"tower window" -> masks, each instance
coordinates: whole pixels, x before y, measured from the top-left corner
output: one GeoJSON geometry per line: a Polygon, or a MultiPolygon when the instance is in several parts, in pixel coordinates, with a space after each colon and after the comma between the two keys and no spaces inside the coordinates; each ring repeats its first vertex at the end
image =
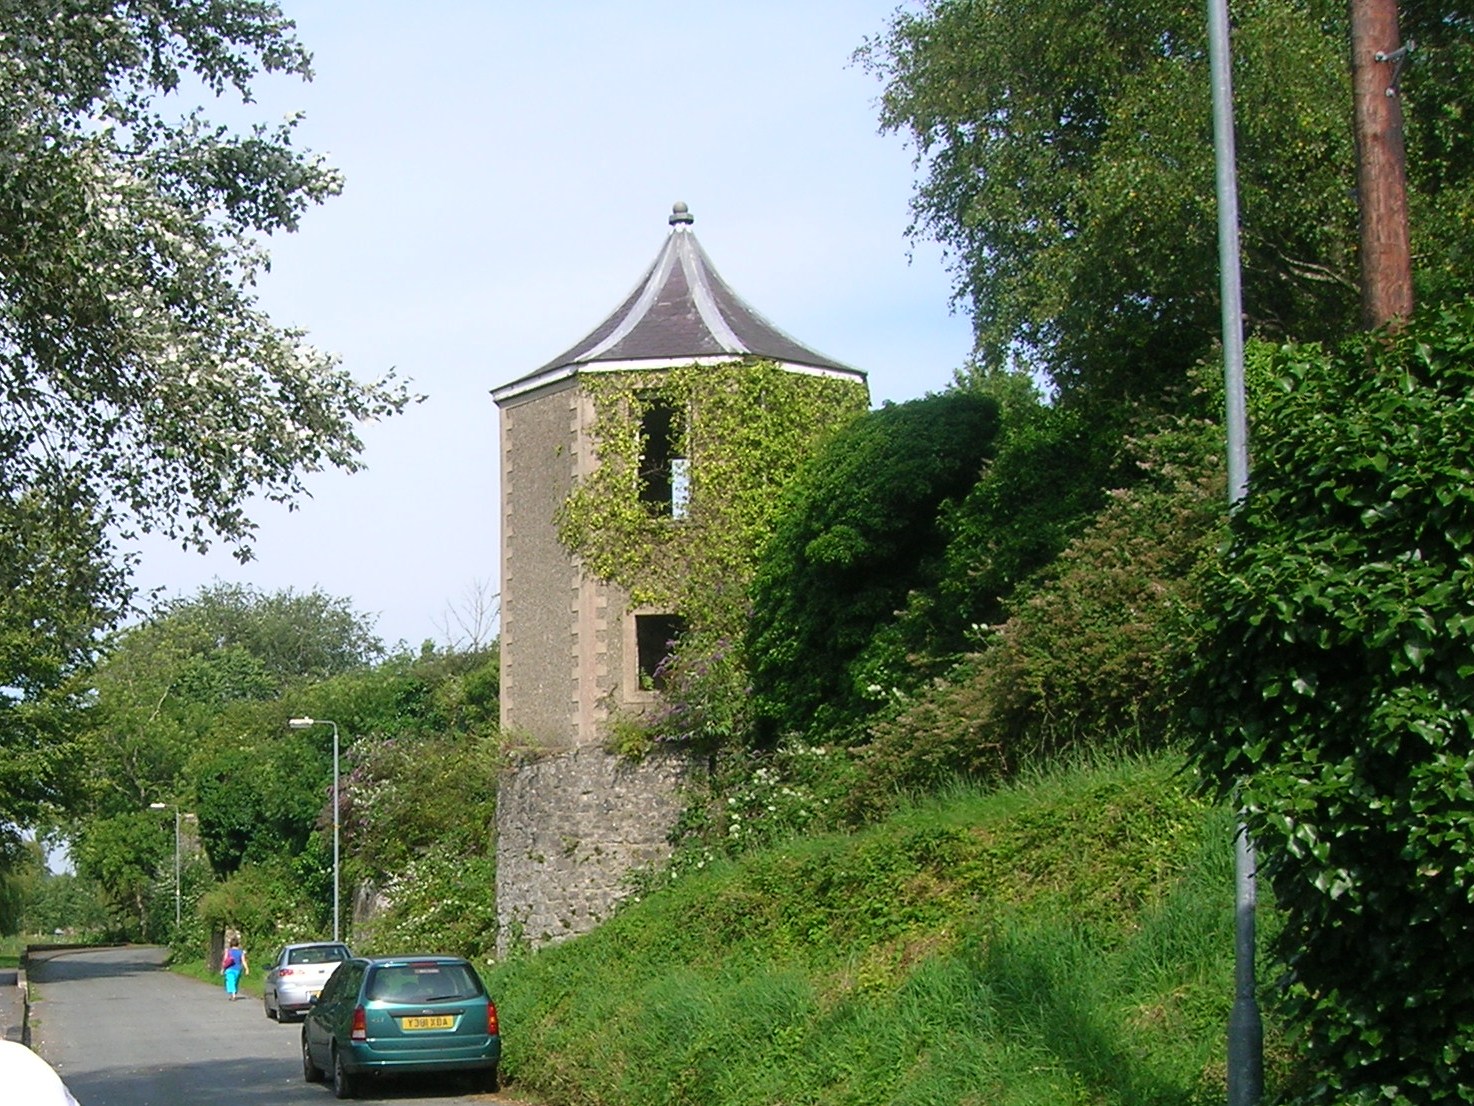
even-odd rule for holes
{"type": "Polygon", "coordinates": [[[653,513],[676,518],[685,517],[689,491],[689,462],[677,452],[682,428],[678,411],[671,403],[656,398],[646,405],[641,421],[641,456],[639,468],[639,497],[653,513]]]}
{"type": "Polygon", "coordinates": [[[665,680],[665,664],[674,651],[676,641],[685,628],[685,622],[680,616],[669,614],[644,614],[635,616],[637,659],[641,686],[663,691],[665,680]]]}

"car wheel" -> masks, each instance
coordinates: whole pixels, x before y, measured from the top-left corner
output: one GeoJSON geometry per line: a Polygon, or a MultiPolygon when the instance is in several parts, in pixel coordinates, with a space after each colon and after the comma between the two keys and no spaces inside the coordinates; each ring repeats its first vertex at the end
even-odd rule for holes
{"type": "Polygon", "coordinates": [[[314,1063],[310,1051],[306,1028],[304,1027],[302,1035],[302,1059],[304,1080],[309,1083],[317,1083],[322,1081],[326,1073],[314,1063]]]}
{"type": "Polygon", "coordinates": [[[270,1020],[280,1020],[280,1012],[272,1007],[266,995],[263,992],[263,1007],[266,1017],[270,1020]]]}
{"type": "Polygon", "coordinates": [[[341,1052],[335,1047],[333,1051],[333,1089],[336,1099],[349,1099],[354,1097],[356,1092],[356,1080],[344,1068],[341,1052]]]}

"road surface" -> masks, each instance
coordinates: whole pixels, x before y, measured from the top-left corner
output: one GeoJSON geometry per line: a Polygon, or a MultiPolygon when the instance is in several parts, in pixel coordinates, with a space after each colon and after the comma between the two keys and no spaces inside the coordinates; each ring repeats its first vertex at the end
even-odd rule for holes
{"type": "MultiPolygon", "coordinates": [[[[35,998],[32,1011],[32,1046],[58,1070],[83,1106],[326,1106],[334,1100],[329,1086],[304,1082],[300,1057],[300,1026],[267,1020],[259,999],[245,996],[233,1003],[226,1000],[223,989],[165,971],[165,949],[131,947],[39,954],[29,962],[29,979],[35,998]]],[[[409,1080],[371,1085],[364,1096],[403,1104],[533,1106],[507,1095],[472,1095],[456,1082],[444,1079],[409,1080]]]]}

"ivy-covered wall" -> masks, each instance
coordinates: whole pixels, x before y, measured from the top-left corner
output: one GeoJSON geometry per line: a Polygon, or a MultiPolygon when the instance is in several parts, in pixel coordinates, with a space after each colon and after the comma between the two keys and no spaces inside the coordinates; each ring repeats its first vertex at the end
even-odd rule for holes
{"type": "Polygon", "coordinates": [[[762,359],[713,365],[691,364],[670,369],[586,374],[579,379],[595,405],[596,467],[576,485],[557,516],[559,538],[592,575],[625,588],[634,606],[656,607],[682,616],[694,638],[739,637],[757,552],[769,533],[785,486],[819,441],[868,409],[868,390],[861,380],[793,371],[762,359]],[[673,429],[673,451],[690,461],[688,495],[683,518],[653,510],[639,495],[644,416],[658,403],[685,414],[673,429]]]}

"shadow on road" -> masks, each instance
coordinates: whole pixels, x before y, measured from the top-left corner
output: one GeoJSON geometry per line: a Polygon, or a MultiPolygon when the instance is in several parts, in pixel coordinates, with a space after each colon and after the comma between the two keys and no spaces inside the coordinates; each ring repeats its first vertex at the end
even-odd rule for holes
{"type": "MultiPolygon", "coordinates": [[[[283,1102],[284,1092],[281,1068],[274,1065],[265,1072],[259,1060],[223,1058],[189,1064],[172,1064],[166,1069],[123,1070],[111,1069],[67,1075],[68,1086],[80,1102],[104,1101],[133,1102],[190,1102],[188,1088],[212,1086],[218,1089],[218,1101],[228,1101],[234,1106],[283,1102]]],[[[362,1100],[394,1101],[442,1098],[512,1105],[494,1095],[474,1095],[462,1081],[448,1077],[402,1077],[390,1080],[374,1080],[365,1085],[356,1097],[362,1100]]],[[[326,1104],[335,1099],[329,1084],[308,1085],[297,1076],[297,1092],[326,1104]]]]}
{"type": "Polygon", "coordinates": [[[71,950],[50,950],[31,954],[27,960],[28,979],[38,984],[121,976],[163,970],[168,950],[152,947],[120,949],[104,958],[97,955],[97,948],[79,948],[71,950]]]}

